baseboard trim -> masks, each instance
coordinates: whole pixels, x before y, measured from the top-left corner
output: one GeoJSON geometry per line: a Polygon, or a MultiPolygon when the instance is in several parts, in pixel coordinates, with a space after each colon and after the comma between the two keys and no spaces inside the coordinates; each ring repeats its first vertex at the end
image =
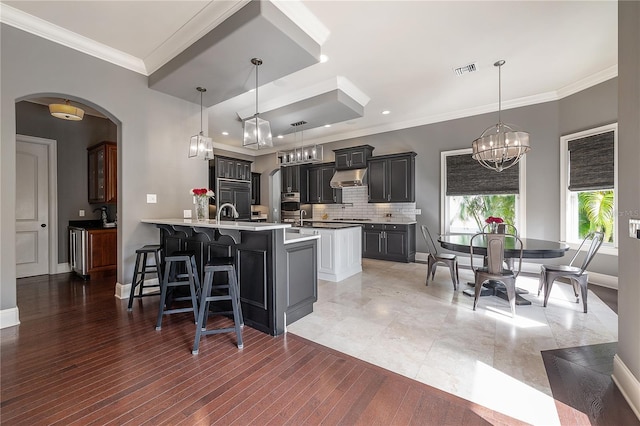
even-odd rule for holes
{"type": "MultiPolygon", "coordinates": [[[[589,277],[589,283],[599,286],[618,290],[618,277],[594,272],[588,271],[589,277]]],[[[533,274],[539,274],[540,270],[540,263],[530,263],[523,261],[522,266],[522,272],[533,274]]],[[[470,265],[470,260],[469,255],[458,255],[458,261],[459,265],[469,267],[470,265]]],[[[416,262],[427,263],[428,254],[418,252],[416,255],[416,262]]],[[[476,263],[474,257],[474,266],[476,263]]]]}
{"type": "Polygon", "coordinates": [[[56,272],[57,274],[73,272],[69,263],[58,263],[56,268],[56,272]]]}
{"type": "MultiPolygon", "coordinates": [[[[131,287],[131,283],[127,284],[122,284],[117,282],[116,284],[114,296],[119,299],[128,299],[130,295],[131,287]]],[[[158,285],[159,283],[158,278],[153,278],[145,280],[145,286],[150,285],[158,285]]],[[[153,293],[158,292],[158,288],[145,288],[143,294],[153,293]]]]}
{"type": "Polygon", "coordinates": [[[636,378],[622,361],[617,354],[614,355],[613,364],[614,370],[612,375],[612,379],[628,403],[635,415],[640,419],[640,381],[636,378]]]}
{"type": "Polygon", "coordinates": [[[19,317],[19,311],[17,307],[1,310],[0,311],[0,329],[15,326],[20,324],[19,317]]]}

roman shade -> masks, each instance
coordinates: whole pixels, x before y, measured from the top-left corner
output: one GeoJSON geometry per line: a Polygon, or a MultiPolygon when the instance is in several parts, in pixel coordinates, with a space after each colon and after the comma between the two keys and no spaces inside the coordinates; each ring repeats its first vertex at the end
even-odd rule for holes
{"type": "Polygon", "coordinates": [[[614,131],[607,132],[578,139],[572,140],[568,142],[569,159],[569,191],[591,191],[609,189],[614,187],[615,154],[614,145],[614,131]]]}
{"type": "Polygon", "coordinates": [[[446,157],[446,196],[474,195],[519,194],[519,163],[512,167],[499,172],[485,168],[472,158],[471,154],[465,154],[461,155],[451,155],[446,157]]]}

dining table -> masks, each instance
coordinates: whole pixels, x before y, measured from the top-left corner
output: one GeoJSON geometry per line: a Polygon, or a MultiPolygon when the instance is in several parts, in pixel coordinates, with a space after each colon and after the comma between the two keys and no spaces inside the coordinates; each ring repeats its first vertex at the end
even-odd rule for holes
{"type": "MultiPolygon", "coordinates": [[[[564,257],[569,248],[567,244],[559,241],[524,238],[520,237],[522,244],[522,259],[543,259],[564,257]]],[[[471,250],[471,239],[476,234],[447,234],[439,236],[438,240],[442,248],[456,252],[470,254],[471,250]]],[[[516,239],[511,235],[505,234],[505,241],[504,256],[508,266],[512,269],[514,260],[520,258],[520,246],[516,239]]],[[[501,290],[501,286],[491,282],[490,286],[485,284],[480,296],[496,295],[504,299],[507,298],[505,293],[501,290]]],[[[473,249],[474,255],[486,256],[486,237],[477,237],[474,241],[473,249]]],[[[516,304],[521,305],[529,305],[532,303],[519,295],[529,293],[525,290],[517,287],[517,293],[516,304]]],[[[474,290],[468,289],[463,292],[468,295],[474,295],[474,290]]]]}

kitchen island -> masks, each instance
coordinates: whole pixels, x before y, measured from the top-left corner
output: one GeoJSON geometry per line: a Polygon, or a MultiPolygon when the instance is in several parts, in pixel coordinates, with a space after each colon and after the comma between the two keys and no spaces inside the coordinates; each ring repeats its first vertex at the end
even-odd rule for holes
{"type": "MultiPolygon", "coordinates": [[[[198,222],[187,219],[145,219],[141,222],[156,225],[160,230],[160,241],[165,253],[186,250],[195,252],[199,276],[204,278],[204,265],[213,257],[234,256],[240,289],[241,303],[245,324],[271,335],[284,334],[287,325],[312,312],[314,303],[317,299],[318,258],[317,251],[317,241],[321,236],[286,232],[290,224],[222,221],[218,223],[214,220],[198,222]]],[[[215,280],[224,278],[216,274],[215,280]]]]}
{"type": "Polygon", "coordinates": [[[362,271],[362,246],[361,242],[362,226],[355,224],[335,223],[303,222],[303,227],[297,228],[302,235],[319,235],[320,239],[318,243],[318,278],[334,282],[339,282],[362,271]]]}

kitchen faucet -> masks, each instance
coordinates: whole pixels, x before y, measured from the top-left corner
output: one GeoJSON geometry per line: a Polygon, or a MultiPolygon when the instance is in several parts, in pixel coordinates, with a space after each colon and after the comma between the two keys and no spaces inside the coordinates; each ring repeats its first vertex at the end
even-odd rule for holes
{"type": "Polygon", "coordinates": [[[216,215],[216,223],[220,223],[220,217],[221,213],[224,208],[229,207],[232,209],[233,215],[234,218],[238,218],[239,216],[235,206],[233,204],[229,203],[223,203],[218,209],[216,215]]]}
{"type": "Polygon", "coordinates": [[[306,211],[304,210],[300,210],[300,216],[299,225],[302,226],[303,222],[303,216],[306,215],[306,211]]]}

